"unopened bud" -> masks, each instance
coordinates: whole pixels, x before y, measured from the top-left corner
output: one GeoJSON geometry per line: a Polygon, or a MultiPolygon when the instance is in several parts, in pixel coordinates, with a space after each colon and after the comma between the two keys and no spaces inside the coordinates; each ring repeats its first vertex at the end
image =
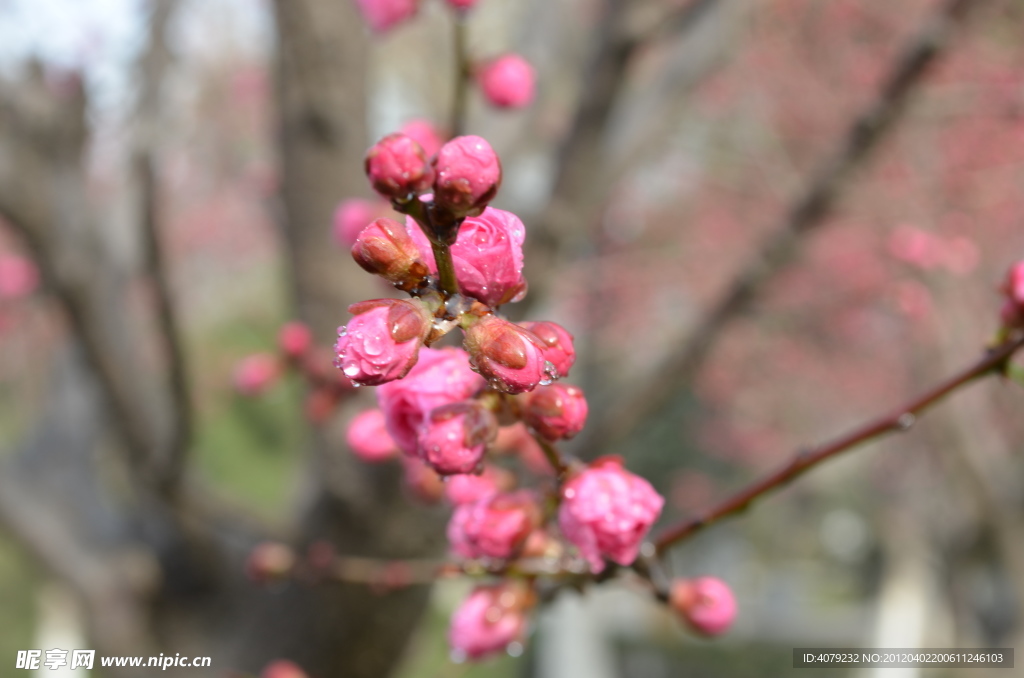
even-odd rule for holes
{"type": "Polygon", "coordinates": [[[365,161],[365,171],[374,189],[383,196],[395,200],[406,201],[416,194],[429,189],[433,180],[433,171],[421,146],[413,139],[403,134],[392,134],[383,138],[368,151],[365,161]]]}
{"type": "Polygon", "coordinates": [[[295,321],[284,324],[278,334],[278,346],[282,353],[289,358],[294,359],[300,358],[310,349],[313,339],[311,329],[303,323],[295,321]]]}
{"type": "Polygon", "coordinates": [[[475,401],[464,401],[439,407],[431,411],[419,436],[418,445],[421,458],[437,472],[442,475],[465,474],[477,470],[483,458],[487,444],[496,437],[498,425],[494,414],[475,401]]]}
{"type": "Polygon", "coordinates": [[[440,150],[433,163],[436,176],[434,183],[434,202],[457,217],[479,215],[496,194],[501,182],[502,170],[498,157],[488,142],[479,136],[461,136],[448,141],[440,150]]]}
{"type": "Polygon", "coordinates": [[[1011,267],[1001,287],[1001,292],[1006,297],[1000,312],[1005,328],[1024,328],[1024,261],[1017,263],[1011,267]]]}
{"type": "Polygon", "coordinates": [[[334,347],[336,357],[335,364],[355,385],[379,385],[405,376],[417,361],[419,350],[431,329],[432,317],[424,304],[417,299],[407,300],[379,299],[353,304],[348,310],[356,316],[343,328],[339,328],[339,337],[334,347]]]}
{"type": "Polygon", "coordinates": [[[568,376],[576,358],[573,335],[564,328],[556,323],[548,321],[523,322],[523,326],[535,334],[544,344],[543,354],[545,360],[551,363],[554,378],[563,378],[568,376]]]}
{"type": "Polygon", "coordinates": [[[588,412],[588,405],[582,389],[576,386],[558,383],[545,386],[541,386],[524,396],[523,417],[527,424],[545,438],[549,440],[569,439],[578,434],[584,427],[588,412]]]}
{"type": "Polygon", "coordinates": [[[671,582],[669,603],[674,612],[694,631],[704,636],[715,636],[726,632],[736,619],[737,609],[735,598],[729,586],[719,579],[711,577],[702,577],[693,580],[678,579],[671,582]]]}
{"type": "Polygon", "coordinates": [[[376,220],[360,232],[351,250],[354,260],[366,271],[378,275],[403,289],[412,289],[419,285],[429,274],[427,265],[421,258],[416,244],[404,226],[393,220],[386,218],[376,220]]]}
{"type": "Polygon", "coordinates": [[[260,678],[308,678],[308,676],[299,666],[289,660],[280,659],[274,661],[266,666],[260,674],[260,678]]]}
{"type": "Polygon", "coordinates": [[[542,352],[543,344],[540,339],[524,328],[495,315],[487,315],[472,323],[465,331],[465,347],[469,353],[471,363],[475,369],[501,391],[512,394],[531,391],[546,378],[544,360],[542,352]]]}

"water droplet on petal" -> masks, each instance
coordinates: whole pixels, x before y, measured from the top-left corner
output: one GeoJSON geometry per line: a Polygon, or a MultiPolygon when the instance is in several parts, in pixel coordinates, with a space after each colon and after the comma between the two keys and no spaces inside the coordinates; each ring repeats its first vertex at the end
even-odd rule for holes
{"type": "Polygon", "coordinates": [[[506,650],[509,656],[514,658],[519,657],[523,654],[524,650],[523,644],[517,641],[513,641],[507,646],[506,650]]]}

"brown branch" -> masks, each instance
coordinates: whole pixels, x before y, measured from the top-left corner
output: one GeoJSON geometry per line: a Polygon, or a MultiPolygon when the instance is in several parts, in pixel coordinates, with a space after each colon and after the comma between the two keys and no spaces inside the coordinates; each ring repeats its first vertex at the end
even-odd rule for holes
{"type": "Polygon", "coordinates": [[[947,0],[895,59],[878,97],[851,125],[836,150],[813,177],[808,187],[791,208],[781,224],[726,287],[725,292],[677,352],[652,372],[654,378],[644,381],[618,403],[611,415],[591,430],[585,441],[598,450],[621,441],[692,379],[709,355],[716,341],[728,325],[748,310],[761,297],[768,283],[794,261],[804,236],[822,226],[846,181],[861,165],[899,118],[930,67],[943,52],[955,27],[980,0],[947,0]]]}
{"type": "Polygon", "coordinates": [[[154,160],[156,140],[161,118],[161,90],[171,57],[167,42],[167,28],[179,3],[175,0],[153,0],[148,45],[139,63],[138,74],[141,86],[135,112],[137,129],[132,167],[140,194],[140,225],[143,236],[145,264],[151,275],[156,295],[157,322],[167,355],[169,383],[174,410],[174,421],[166,458],[162,460],[161,480],[170,492],[179,486],[193,431],[191,399],[188,383],[187,364],[180,325],[173,303],[167,258],[162,246],[159,233],[158,179],[154,160]]]}
{"type": "Polygon", "coordinates": [[[1024,346],[1024,337],[1017,338],[989,351],[978,362],[889,414],[869,422],[845,435],[830,442],[801,452],[782,468],[751,484],[700,516],[665,529],[655,540],[656,548],[661,551],[714,523],[745,510],[758,498],[785,485],[811,468],[836,455],[891,433],[905,431],[912,426],[918,416],[953,392],[981,377],[1002,370],[1013,355],[1024,346]]]}

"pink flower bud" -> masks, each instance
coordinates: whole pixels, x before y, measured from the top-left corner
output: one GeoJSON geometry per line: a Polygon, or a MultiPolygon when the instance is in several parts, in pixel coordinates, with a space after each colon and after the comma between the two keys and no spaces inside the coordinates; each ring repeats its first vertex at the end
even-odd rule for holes
{"type": "Polygon", "coordinates": [[[1004,282],[1001,287],[1001,291],[1005,297],[1005,301],[1001,310],[1004,326],[1015,328],[1024,327],[1024,261],[1017,263],[1011,267],[1004,282]]]}
{"type": "Polygon", "coordinates": [[[486,99],[493,105],[500,108],[521,108],[528,105],[533,100],[535,91],[535,80],[534,69],[527,61],[517,54],[509,54],[494,59],[481,66],[477,73],[477,80],[486,99]]]}
{"type": "Polygon", "coordinates": [[[385,415],[388,431],[403,452],[411,456],[418,455],[418,439],[420,430],[433,410],[444,405],[469,399],[485,386],[485,381],[471,370],[466,353],[459,348],[422,349],[417,363],[403,379],[385,384],[377,389],[378,403],[385,415]]]}
{"type": "Polygon", "coordinates": [[[335,364],[355,385],[378,385],[404,377],[416,363],[419,350],[432,325],[432,316],[418,299],[406,300],[380,299],[353,304],[348,310],[356,316],[345,327],[339,328],[339,337],[334,347],[336,357],[335,364]]]}
{"type": "Polygon", "coordinates": [[[418,5],[418,0],[355,0],[365,20],[372,30],[378,33],[386,32],[398,24],[412,17],[417,13],[418,5]]]}
{"type": "Polygon", "coordinates": [[[464,401],[435,408],[426,420],[419,434],[418,443],[421,458],[441,476],[474,472],[479,466],[486,450],[486,445],[496,437],[497,421],[491,412],[475,401],[464,401]]]}
{"type": "Polygon", "coordinates": [[[504,651],[509,644],[524,637],[527,626],[527,613],[532,604],[532,596],[517,583],[507,582],[499,585],[477,587],[453,614],[449,631],[449,643],[454,653],[475,660],[504,651]]]}
{"type": "Polygon", "coordinates": [[[342,247],[351,248],[355,242],[360,232],[370,224],[382,210],[375,202],[362,199],[349,199],[341,202],[336,209],[333,218],[333,235],[336,242],[342,247]]]}
{"type": "Polygon", "coordinates": [[[242,395],[249,396],[259,395],[265,391],[276,381],[280,374],[280,366],[276,356],[266,353],[258,353],[243,358],[236,366],[233,377],[233,383],[236,391],[242,395]]]}
{"type": "Polygon", "coordinates": [[[530,391],[547,378],[544,372],[543,343],[528,330],[495,315],[487,315],[472,324],[465,332],[465,345],[474,368],[494,386],[503,392],[514,394],[530,391]]]}
{"type": "MultiPolygon", "coordinates": [[[[527,283],[523,275],[524,260],[522,247],[525,239],[525,229],[520,219],[510,212],[488,207],[478,216],[465,219],[450,250],[460,291],[494,308],[503,304],[521,300],[527,292],[527,283]]],[[[437,267],[429,241],[414,220],[407,218],[406,229],[432,273],[437,274],[437,267]]]]}
{"type": "Polygon", "coordinates": [[[0,254],[0,299],[18,299],[29,295],[35,290],[39,282],[39,273],[34,263],[29,259],[17,255],[7,254],[0,254]]]}
{"type": "Polygon", "coordinates": [[[582,390],[576,386],[555,383],[551,385],[539,387],[524,397],[523,415],[524,421],[547,440],[569,439],[578,434],[584,427],[588,412],[588,405],[582,390]]]}
{"type": "Polygon", "coordinates": [[[404,486],[414,499],[426,504],[434,504],[440,501],[444,494],[444,483],[437,473],[418,458],[403,456],[404,486]]]}
{"type": "Polygon", "coordinates": [[[470,504],[499,491],[506,491],[514,487],[515,479],[511,472],[488,464],[480,475],[470,473],[452,475],[446,478],[445,487],[445,495],[449,502],[455,505],[470,504]]]}
{"type": "Polygon", "coordinates": [[[433,180],[433,173],[422,147],[410,137],[402,134],[392,134],[383,138],[368,151],[365,161],[365,171],[374,189],[384,197],[397,200],[408,200],[414,195],[429,188],[433,180]]]}
{"type": "Polygon", "coordinates": [[[676,579],[670,585],[670,607],[693,631],[706,636],[716,636],[725,632],[732,626],[737,614],[737,607],[734,595],[728,585],[719,579],[711,577],[703,577],[690,580],[676,579]]]}
{"type": "Polygon", "coordinates": [[[353,259],[366,271],[378,275],[404,289],[413,289],[429,275],[427,265],[421,258],[416,244],[406,229],[396,221],[386,218],[382,218],[374,221],[361,232],[352,248],[353,259]]]}
{"type": "Polygon", "coordinates": [[[441,148],[433,162],[436,178],[434,182],[434,201],[457,216],[474,216],[479,214],[494,197],[500,185],[502,173],[499,158],[486,140],[477,136],[460,136],[449,141],[441,148]]]}
{"type": "Polygon", "coordinates": [[[563,500],[559,509],[559,524],[566,539],[578,548],[582,556],[588,560],[594,573],[601,572],[605,567],[602,555],[621,565],[628,565],[636,559],[641,543],[663,507],[664,500],[647,481],[625,470],[620,459],[610,457],[597,460],[588,468],[571,479],[563,488],[563,500]]]}
{"type": "Polygon", "coordinates": [[[260,678],[308,678],[308,676],[299,666],[288,660],[280,659],[274,661],[266,666],[260,674],[260,678]]]}
{"type": "Polygon", "coordinates": [[[444,137],[431,122],[423,119],[415,119],[408,122],[400,128],[400,133],[404,134],[418,142],[423,149],[428,158],[434,156],[440,149],[444,142],[444,137]]]}
{"type": "Polygon", "coordinates": [[[575,361],[574,337],[565,329],[556,323],[548,321],[523,322],[523,326],[535,334],[544,344],[543,352],[545,360],[551,363],[558,378],[567,377],[571,368],[575,361]]]}
{"type": "Polygon", "coordinates": [[[277,542],[261,542],[251,551],[246,561],[246,575],[252,581],[258,583],[265,583],[287,577],[294,568],[296,558],[291,548],[284,544],[277,542]]]}
{"type": "Polygon", "coordinates": [[[385,418],[383,412],[378,409],[371,409],[361,413],[354,418],[349,425],[346,435],[346,440],[352,452],[361,459],[371,463],[375,463],[387,460],[396,456],[398,452],[397,446],[387,431],[385,418]]]}
{"type": "Polygon", "coordinates": [[[469,559],[484,558],[509,559],[518,554],[530,533],[541,523],[541,513],[535,495],[526,489],[514,492],[489,495],[471,504],[464,504],[457,507],[448,525],[447,535],[454,552],[461,557],[469,559]]]}
{"type": "Polygon", "coordinates": [[[447,4],[454,9],[464,11],[471,9],[477,2],[479,0],[446,0],[447,4]]]}
{"type": "Polygon", "coordinates": [[[313,338],[312,333],[308,326],[298,321],[294,321],[284,324],[278,334],[278,345],[281,352],[288,357],[294,359],[302,357],[312,345],[313,338]]]}

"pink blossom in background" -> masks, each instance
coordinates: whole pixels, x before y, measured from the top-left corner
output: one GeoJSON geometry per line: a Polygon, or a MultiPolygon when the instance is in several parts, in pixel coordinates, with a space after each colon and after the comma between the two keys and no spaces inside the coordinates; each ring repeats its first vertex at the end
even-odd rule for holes
{"type": "Polygon", "coordinates": [[[346,435],[346,440],[351,451],[364,461],[374,463],[384,461],[395,457],[399,452],[397,445],[387,431],[385,418],[383,412],[378,409],[372,409],[360,413],[350,422],[346,435]]]}
{"type": "Polygon", "coordinates": [[[372,30],[378,33],[385,32],[416,15],[418,8],[418,0],[355,0],[365,20],[372,30]]]}
{"type": "Polygon", "coordinates": [[[396,133],[386,136],[376,143],[367,153],[365,160],[365,171],[373,188],[385,198],[404,200],[417,193],[429,189],[434,177],[433,171],[422,148],[416,141],[405,135],[396,133]]]}
{"type": "MultiPolygon", "coordinates": [[[[523,275],[524,261],[522,246],[525,241],[525,228],[520,219],[510,212],[488,207],[479,216],[466,218],[460,227],[456,242],[450,247],[460,291],[492,307],[521,300],[526,294],[527,284],[523,275]]],[[[413,219],[407,217],[406,228],[432,273],[438,273],[429,240],[413,219]]]]}
{"type": "Polygon", "coordinates": [[[7,299],[18,299],[29,295],[36,289],[39,283],[39,273],[37,267],[30,259],[15,254],[0,254],[0,300],[7,299]]]}
{"type": "Polygon", "coordinates": [[[308,678],[308,675],[296,664],[288,660],[280,659],[267,665],[260,674],[260,678],[308,678]]]}
{"type": "Polygon", "coordinates": [[[464,343],[474,367],[493,386],[506,393],[515,394],[531,391],[546,378],[541,341],[528,330],[495,315],[488,315],[475,322],[464,331],[464,343]]]}
{"type": "Polygon", "coordinates": [[[445,479],[445,496],[452,505],[470,504],[499,491],[506,491],[512,488],[515,483],[514,474],[504,469],[491,465],[486,465],[482,473],[478,474],[469,473],[452,475],[445,479]]]}
{"type": "Polygon", "coordinates": [[[305,354],[310,348],[313,340],[312,333],[309,327],[303,323],[297,321],[293,321],[283,325],[278,334],[278,346],[282,353],[291,358],[298,358],[305,354]]]}
{"type": "Polygon", "coordinates": [[[579,433],[585,425],[588,413],[588,404],[581,388],[573,385],[556,383],[546,386],[541,386],[523,397],[524,405],[522,409],[524,421],[547,440],[570,439],[579,433]]]}
{"type": "Polygon", "coordinates": [[[687,624],[693,631],[706,636],[715,636],[724,633],[732,626],[737,614],[736,600],[729,586],[719,579],[711,577],[702,577],[698,579],[673,581],[670,588],[670,606],[687,624]]]}
{"type": "Polygon", "coordinates": [[[449,644],[454,651],[474,660],[504,651],[509,644],[522,638],[526,632],[527,619],[519,595],[510,589],[510,585],[478,586],[453,614],[449,631],[449,644]]]}
{"type": "Polygon", "coordinates": [[[368,226],[385,209],[382,205],[375,201],[356,198],[343,200],[334,211],[332,234],[336,243],[343,248],[351,248],[362,230],[368,226]]]}
{"type": "Polygon", "coordinates": [[[420,348],[431,327],[432,317],[420,300],[397,300],[385,299],[357,303],[348,309],[356,315],[347,325],[339,329],[339,336],[334,348],[337,366],[354,384],[369,385],[378,385],[401,378],[415,365],[420,348]]]}
{"type": "Polygon", "coordinates": [[[530,490],[521,490],[514,492],[489,495],[471,504],[458,505],[448,525],[447,537],[455,553],[466,559],[486,558],[509,559],[519,552],[529,535],[540,523],[541,513],[535,496],[530,490]]]}
{"type": "Polygon", "coordinates": [[[433,195],[436,203],[458,216],[474,216],[480,214],[495,195],[501,183],[502,171],[499,158],[487,141],[481,137],[469,135],[456,137],[444,144],[433,161],[435,175],[433,195]]]}
{"type": "Polygon", "coordinates": [[[522,57],[516,54],[507,54],[489,61],[480,67],[476,76],[485,98],[494,106],[501,108],[521,108],[532,102],[535,92],[535,75],[533,67],[522,57]]]}
{"type": "Polygon", "coordinates": [[[900,260],[926,270],[930,270],[941,264],[943,259],[943,245],[940,238],[931,232],[907,225],[900,225],[890,237],[888,244],[890,254],[900,260]]]}
{"type": "Polygon", "coordinates": [[[268,353],[257,353],[245,357],[236,365],[233,375],[233,384],[236,391],[244,396],[254,396],[263,393],[280,377],[280,365],[276,356],[268,353]]]}
{"type": "Polygon", "coordinates": [[[409,455],[416,456],[418,452],[418,439],[420,431],[430,413],[436,408],[470,398],[486,384],[482,378],[471,370],[467,354],[459,348],[432,349],[423,348],[417,363],[403,379],[387,383],[377,389],[378,404],[385,414],[388,430],[402,451],[409,455]]]}
{"type": "Polygon", "coordinates": [[[572,478],[563,488],[563,499],[559,511],[559,524],[565,537],[578,548],[582,556],[588,560],[594,573],[600,573],[605,567],[602,555],[621,565],[629,565],[637,557],[641,543],[662,510],[664,500],[646,480],[624,469],[621,460],[614,458],[605,458],[596,461],[588,468],[572,478]]]}
{"type": "Polygon", "coordinates": [[[440,133],[435,125],[429,121],[424,119],[413,119],[404,124],[399,131],[419,143],[428,158],[434,156],[440,149],[445,141],[445,137],[440,133]]]}
{"type": "Polygon", "coordinates": [[[522,326],[534,333],[544,344],[543,354],[546,361],[550,362],[559,378],[564,378],[568,376],[571,368],[575,361],[574,337],[565,328],[551,321],[522,322],[522,326]]]}
{"type": "Polygon", "coordinates": [[[454,9],[464,11],[470,9],[477,4],[478,0],[446,0],[447,4],[454,9]]]}

